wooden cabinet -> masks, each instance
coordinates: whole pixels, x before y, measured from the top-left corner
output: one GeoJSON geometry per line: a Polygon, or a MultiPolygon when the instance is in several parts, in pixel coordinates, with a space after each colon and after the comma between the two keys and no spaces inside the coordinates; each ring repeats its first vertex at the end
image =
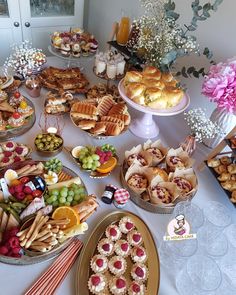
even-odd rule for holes
{"type": "Polygon", "coordinates": [[[36,48],[42,48],[45,53],[49,53],[47,49],[50,42],[50,34],[55,31],[61,31],[69,29],[71,27],[83,27],[84,0],[0,0],[0,63],[1,65],[9,54],[11,44],[19,43],[25,40],[30,40],[36,48]]]}

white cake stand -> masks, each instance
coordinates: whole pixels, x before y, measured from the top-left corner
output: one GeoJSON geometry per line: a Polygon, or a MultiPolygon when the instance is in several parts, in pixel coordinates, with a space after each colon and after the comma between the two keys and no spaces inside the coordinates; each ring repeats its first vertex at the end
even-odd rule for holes
{"type": "Polygon", "coordinates": [[[158,136],[159,132],[159,127],[153,119],[153,115],[158,116],[171,116],[176,115],[184,111],[188,107],[190,103],[190,97],[186,93],[180,103],[176,106],[168,109],[156,109],[140,105],[134,102],[126,96],[125,91],[123,84],[123,79],[119,82],[118,89],[121,96],[130,106],[139,111],[143,113],[142,118],[132,120],[129,128],[132,133],[137,136],[143,138],[153,138],[158,136]]]}

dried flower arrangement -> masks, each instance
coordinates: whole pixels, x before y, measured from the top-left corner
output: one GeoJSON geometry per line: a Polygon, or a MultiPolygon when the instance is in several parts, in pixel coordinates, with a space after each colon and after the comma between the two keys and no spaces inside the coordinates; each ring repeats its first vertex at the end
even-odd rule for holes
{"type": "Polygon", "coordinates": [[[32,45],[29,41],[25,41],[18,45],[13,45],[12,48],[12,53],[6,60],[4,64],[4,68],[5,74],[7,74],[9,70],[10,69],[11,69],[24,78],[24,79],[29,76],[33,73],[35,73],[41,70],[42,65],[46,62],[46,56],[43,54],[41,49],[37,49],[32,47],[32,45]]]}
{"type": "MultiPolygon", "coordinates": [[[[177,22],[180,16],[175,10],[175,2],[171,0],[140,0],[145,10],[145,14],[134,22],[134,26],[139,32],[139,37],[136,45],[135,46],[137,51],[141,53],[147,62],[159,68],[163,71],[169,71],[177,59],[192,53],[201,54],[200,47],[195,36],[191,33],[197,29],[199,21],[205,21],[211,16],[209,12],[216,11],[223,0],[214,0],[213,4],[208,2],[202,5],[201,5],[199,0],[195,0],[191,2],[191,6],[193,13],[191,24],[182,26],[177,22]]],[[[205,75],[204,68],[198,70],[193,66],[188,67],[190,68],[183,67],[181,71],[177,73],[187,77],[193,74],[194,77],[199,77],[200,74],[204,76],[205,75]]],[[[212,53],[207,47],[201,53],[209,59],[212,59],[212,53]]]]}

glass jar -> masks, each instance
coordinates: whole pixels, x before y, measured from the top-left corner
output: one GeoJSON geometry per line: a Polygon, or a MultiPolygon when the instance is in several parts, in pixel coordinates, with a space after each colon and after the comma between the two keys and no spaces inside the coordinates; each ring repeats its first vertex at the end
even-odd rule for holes
{"type": "Polygon", "coordinates": [[[28,77],[25,82],[26,92],[27,90],[27,92],[30,96],[35,98],[40,96],[41,88],[41,84],[38,78],[36,78],[38,77],[33,75],[29,77],[28,77]]]}

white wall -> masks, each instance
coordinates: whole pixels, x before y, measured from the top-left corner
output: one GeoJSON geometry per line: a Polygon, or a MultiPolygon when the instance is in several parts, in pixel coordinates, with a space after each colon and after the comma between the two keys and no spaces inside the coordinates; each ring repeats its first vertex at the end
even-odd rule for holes
{"type": "MultiPolygon", "coordinates": [[[[236,20],[235,12],[236,10],[236,0],[224,0],[216,13],[213,13],[211,18],[204,22],[200,23],[198,30],[196,34],[198,41],[202,47],[208,46],[214,53],[214,59],[217,61],[223,60],[236,55],[236,40],[235,36],[236,20]]],[[[89,1],[88,28],[98,39],[100,49],[103,50],[110,32],[112,23],[115,21],[119,21],[122,9],[126,10],[129,15],[137,16],[141,10],[139,0],[85,0],[89,1]]],[[[191,106],[205,106],[210,114],[214,106],[212,103],[208,103],[207,99],[201,95],[201,89],[202,79],[190,78],[188,79],[184,79],[191,97],[191,106]]],[[[176,0],[177,11],[182,15],[180,21],[188,23],[191,18],[191,0],[176,0]]],[[[192,56],[183,59],[179,59],[177,68],[181,68],[183,64],[188,65],[204,65],[207,69],[209,65],[208,61],[203,58],[201,59],[192,56]]],[[[202,0],[199,2],[204,3],[209,2],[206,0],[202,0]]]]}

